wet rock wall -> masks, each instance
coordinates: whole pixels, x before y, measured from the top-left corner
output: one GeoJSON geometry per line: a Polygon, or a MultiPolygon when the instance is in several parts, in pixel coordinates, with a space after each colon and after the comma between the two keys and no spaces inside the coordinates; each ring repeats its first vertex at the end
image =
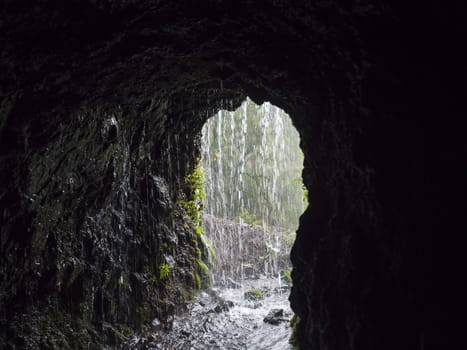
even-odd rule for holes
{"type": "Polygon", "coordinates": [[[257,103],[267,100],[287,111],[300,133],[305,157],[304,183],[309,189],[311,205],[302,217],[292,256],[294,285],[290,301],[299,319],[295,333],[301,349],[465,349],[459,317],[464,314],[463,223],[464,172],[458,169],[466,152],[461,121],[465,114],[465,56],[461,45],[466,34],[463,5],[458,2],[319,1],[77,1],[59,2],[47,0],[30,7],[29,1],[6,1],[1,5],[0,154],[1,251],[0,307],[2,348],[83,348],[118,342],[126,327],[139,328],[148,318],[168,316],[179,303],[174,284],[188,292],[193,282],[189,271],[198,256],[195,236],[178,224],[182,209],[177,207],[177,192],[184,191],[183,178],[196,157],[195,137],[205,119],[222,107],[236,108],[247,94],[257,103]],[[156,279],[162,261],[175,266],[166,281],[156,279]]]}
{"type": "Polygon", "coordinates": [[[2,285],[1,298],[2,348],[85,348],[102,344],[117,344],[135,331],[141,331],[155,318],[164,321],[185,304],[208,280],[198,262],[206,258],[203,242],[194,232],[183,206],[178,201],[187,189],[183,178],[191,169],[197,152],[183,128],[169,132],[156,123],[161,119],[169,118],[170,113],[180,113],[174,103],[163,102],[148,111],[137,114],[124,108],[83,110],[74,112],[57,125],[50,125],[48,130],[30,130],[21,141],[25,145],[6,160],[2,175],[8,187],[4,190],[2,198],[3,221],[2,226],[2,285]],[[48,138],[43,145],[36,144],[37,131],[48,138]]]}

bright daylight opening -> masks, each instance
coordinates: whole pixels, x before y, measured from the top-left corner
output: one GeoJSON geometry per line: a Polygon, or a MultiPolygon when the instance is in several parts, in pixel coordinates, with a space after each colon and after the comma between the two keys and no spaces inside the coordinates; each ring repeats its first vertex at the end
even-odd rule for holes
{"type": "Polygon", "coordinates": [[[234,112],[222,110],[207,121],[202,130],[202,156],[196,170],[204,174],[204,206],[203,223],[204,237],[210,250],[213,287],[222,299],[233,302],[227,316],[251,330],[245,337],[247,349],[287,349],[290,331],[289,320],[292,316],[288,301],[291,267],[289,257],[300,217],[307,205],[307,191],[302,182],[303,154],[299,146],[299,135],[290,118],[284,111],[267,102],[259,106],[248,99],[234,112]]]}

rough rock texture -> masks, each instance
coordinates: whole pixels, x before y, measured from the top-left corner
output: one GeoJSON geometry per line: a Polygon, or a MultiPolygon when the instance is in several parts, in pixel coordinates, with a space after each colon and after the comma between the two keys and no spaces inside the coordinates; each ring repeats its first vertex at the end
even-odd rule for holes
{"type": "MultiPolygon", "coordinates": [[[[185,134],[180,128],[162,143],[156,143],[160,129],[152,123],[158,121],[119,107],[113,110],[88,110],[75,113],[65,122],[50,126],[50,135],[44,146],[36,145],[33,128],[21,155],[22,168],[15,168],[13,164],[18,161],[18,150],[6,157],[3,178],[9,186],[3,194],[2,257],[2,289],[1,296],[3,336],[21,347],[67,347],[86,348],[88,342],[116,343],[134,329],[139,329],[154,317],[165,318],[200,288],[203,272],[198,263],[203,256],[201,239],[184,219],[184,209],[177,201],[184,189],[183,177],[194,158],[193,146],[176,141],[185,134]],[[44,337],[50,332],[52,337],[44,337]]],[[[159,106],[158,116],[170,114],[167,107],[159,106]]]]}
{"type": "Polygon", "coordinates": [[[263,321],[270,324],[275,325],[277,325],[281,323],[282,322],[286,322],[289,320],[283,317],[284,315],[283,309],[272,309],[266,316],[263,321]]]}
{"type": "Polygon", "coordinates": [[[96,0],[44,1],[4,0],[0,6],[0,201],[1,205],[0,268],[0,348],[93,348],[118,342],[123,332],[138,328],[155,316],[164,320],[197,286],[198,239],[183,223],[183,209],[176,202],[183,189],[183,179],[197,157],[196,136],[205,120],[221,107],[235,108],[247,94],[258,103],[267,100],[289,113],[301,135],[305,160],[304,181],[310,191],[310,209],[303,215],[292,255],[294,288],[290,300],[298,317],[297,336],[301,349],[466,349],[457,317],[464,315],[464,232],[460,226],[465,189],[464,173],[453,167],[465,160],[465,143],[457,121],[465,117],[466,55],[462,50],[466,35],[464,4],[435,1],[416,2],[354,1],[252,1],[96,0]],[[162,264],[172,265],[169,277],[159,278],[162,264]]]}

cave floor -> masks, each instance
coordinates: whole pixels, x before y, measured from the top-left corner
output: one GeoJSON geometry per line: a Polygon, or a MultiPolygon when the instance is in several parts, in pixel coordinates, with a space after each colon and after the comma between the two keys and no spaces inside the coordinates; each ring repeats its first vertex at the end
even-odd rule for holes
{"type": "MultiPolygon", "coordinates": [[[[244,281],[241,288],[215,288],[201,293],[192,304],[188,305],[188,312],[174,318],[169,330],[153,330],[142,336],[135,336],[125,344],[125,348],[134,349],[161,349],[165,350],[178,349],[196,350],[207,349],[239,349],[258,350],[262,349],[281,350],[290,349],[289,340],[292,331],[289,322],[292,315],[288,300],[289,292],[289,287],[279,285],[277,279],[260,279],[244,281]],[[283,309],[283,315],[275,319],[277,324],[270,324],[263,321],[266,315],[273,309],[283,309]],[[244,292],[254,289],[261,289],[263,293],[263,299],[255,301],[244,298],[244,292]]],[[[157,320],[152,324],[157,327],[157,320]]]]}

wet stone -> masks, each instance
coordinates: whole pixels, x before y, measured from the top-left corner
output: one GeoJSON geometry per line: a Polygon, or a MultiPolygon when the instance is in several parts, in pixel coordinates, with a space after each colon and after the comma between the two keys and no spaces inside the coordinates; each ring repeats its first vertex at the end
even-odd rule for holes
{"type": "Polygon", "coordinates": [[[258,301],[263,299],[264,298],[264,294],[262,290],[257,288],[246,291],[244,294],[244,298],[247,300],[254,301],[258,301]]]}
{"type": "Polygon", "coordinates": [[[161,322],[156,318],[151,322],[151,325],[155,328],[159,328],[161,326],[161,322]]]}
{"type": "Polygon", "coordinates": [[[284,310],[282,309],[272,309],[266,316],[263,320],[266,324],[267,323],[274,325],[277,325],[281,323],[281,322],[285,322],[288,320],[284,318],[284,310]]]}
{"type": "Polygon", "coordinates": [[[123,349],[166,349],[184,349],[205,350],[210,349],[267,350],[287,350],[291,348],[288,342],[291,333],[291,329],[286,319],[291,313],[288,301],[288,293],[275,293],[276,279],[261,279],[259,280],[244,280],[242,289],[232,288],[213,289],[202,292],[196,301],[189,305],[186,313],[175,317],[171,329],[152,329],[136,341],[126,343],[123,349]],[[255,310],[247,305],[255,302],[245,300],[244,291],[259,288],[270,291],[255,310]],[[272,318],[274,327],[262,321],[270,314],[272,310],[276,310],[272,318]]]}
{"type": "Polygon", "coordinates": [[[229,311],[230,308],[234,306],[234,304],[232,301],[228,301],[222,300],[220,303],[215,306],[214,311],[218,313],[222,312],[226,312],[229,311]]]}

